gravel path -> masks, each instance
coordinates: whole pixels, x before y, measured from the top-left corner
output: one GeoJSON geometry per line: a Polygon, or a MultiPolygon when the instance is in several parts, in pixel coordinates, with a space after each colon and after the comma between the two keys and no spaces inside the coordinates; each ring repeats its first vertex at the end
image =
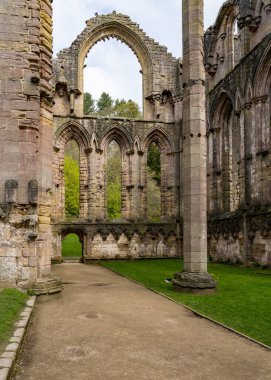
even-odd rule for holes
{"type": "Polygon", "coordinates": [[[256,345],[204,319],[196,317],[190,312],[176,304],[99,266],[88,266],[80,264],[64,264],[53,267],[53,273],[61,277],[65,285],[64,291],[57,296],[39,297],[14,380],[112,380],[116,379],[143,380],[227,380],[271,380],[271,353],[256,345]]]}

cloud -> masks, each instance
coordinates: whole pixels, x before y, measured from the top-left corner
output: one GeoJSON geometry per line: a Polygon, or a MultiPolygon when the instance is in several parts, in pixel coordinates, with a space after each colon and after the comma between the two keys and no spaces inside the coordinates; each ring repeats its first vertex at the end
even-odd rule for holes
{"type": "Polygon", "coordinates": [[[171,0],[170,5],[164,0],[138,0],[137,2],[124,0],[79,0],[74,6],[74,0],[58,0],[53,3],[54,17],[54,52],[56,53],[61,49],[68,47],[85,26],[85,21],[94,16],[95,12],[102,14],[110,13],[114,10],[120,13],[126,14],[130,16],[132,20],[139,23],[141,28],[151,37],[156,39],[160,43],[167,46],[172,53],[179,56],[181,49],[181,11],[180,0],[171,0]]]}
{"type": "MultiPolygon", "coordinates": [[[[151,37],[161,44],[167,46],[168,50],[177,58],[181,55],[182,48],[181,17],[181,0],[139,0],[135,1],[119,0],[77,0],[55,0],[53,4],[54,16],[54,55],[60,50],[69,47],[78,34],[85,28],[85,21],[94,16],[95,12],[102,14],[110,13],[114,10],[120,13],[127,14],[135,22],[139,23],[140,27],[151,37]]],[[[140,68],[133,53],[125,46],[109,41],[105,43],[101,42],[92,48],[86,62],[88,67],[85,71],[85,90],[90,91],[96,99],[102,91],[109,92],[112,97],[125,98],[131,98],[141,103],[142,79],[138,72],[140,68]]],[[[205,0],[205,24],[206,28],[213,24],[224,0],[205,0]]]]}
{"type": "Polygon", "coordinates": [[[98,99],[103,91],[107,92],[114,98],[122,98],[127,99],[132,98],[138,102],[141,107],[142,99],[142,77],[140,73],[141,68],[135,55],[127,46],[119,41],[110,40],[108,41],[99,43],[92,48],[86,61],[85,75],[85,91],[89,92],[93,95],[94,99],[98,99]]]}

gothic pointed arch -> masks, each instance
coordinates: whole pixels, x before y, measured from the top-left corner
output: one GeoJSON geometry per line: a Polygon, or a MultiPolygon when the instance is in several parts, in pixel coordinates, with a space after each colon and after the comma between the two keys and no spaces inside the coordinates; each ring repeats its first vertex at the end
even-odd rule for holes
{"type": "Polygon", "coordinates": [[[264,52],[258,65],[254,81],[254,86],[255,96],[257,97],[264,96],[268,95],[269,89],[270,91],[271,79],[271,41],[270,41],[264,52]]]}
{"type": "Polygon", "coordinates": [[[135,151],[140,152],[142,151],[141,144],[141,142],[139,136],[136,135],[135,139],[134,140],[134,145],[135,151]]]}
{"type": "Polygon", "coordinates": [[[247,83],[245,90],[245,103],[247,104],[252,102],[253,96],[253,89],[252,84],[250,79],[247,83]]]}
{"type": "Polygon", "coordinates": [[[56,151],[64,147],[69,140],[74,139],[77,143],[81,150],[83,148],[86,150],[92,150],[91,137],[88,133],[86,129],[80,124],[74,121],[69,121],[69,122],[62,125],[57,131],[54,137],[54,147],[56,151]]]}
{"type": "Polygon", "coordinates": [[[161,95],[164,88],[168,88],[171,92],[173,96],[178,94],[178,85],[176,75],[176,69],[179,62],[168,52],[166,47],[160,45],[145,34],[138,24],[134,23],[128,16],[112,12],[111,14],[98,16],[90,19],[86,22],[86,27],[73,43],[69,49],[64,49],[58,54],[58,58],[54,62],[54,83],[59,82],[59,76],[64,72],[69,81],[70,92],[75,96],[75,113],[81,113],[77,110],[82,106],[82,100],[78,100],[83,92],[83,69],[86,56],[93,46],[99,42],[110,38],[114,38],[123,42],[134,52],[142,68],[144,111],[144,117],[150,119],[154,117],[153,104],[151,103],[154,96],[161,95]]]}
{"type": "Polygon", "coordinates": [[[101,149],[104,150],[105,145],[109,145],[114,139],[117,142],[123,152],[124,151],[128,152],[132,150],[133,150],[133,141],[131,135],[132,134],[129,134],[125,128],[120,125],[114,125],[116,126],[111,126],[106,129],[103,134],[101,141],[101,149]]]}
{"type": "Polygon", "coordinates": [[[65,177],[64,173],[65,157],[65,149],[68,142],[73,140],[77,143],[79,150],[79,217],[86,220],[88,211],[88,206],[86,201],[88,189],[88,172],[87,168],[88,166],[89,154],[92,150],[91,141],[91,137],[86,129],[80,124],[73,120],[63,124],[57,131],[54,138],[53,177],[55,188],[55,195],[54,199],[55,203],[54,208],[54,217],[58,219],[65,218],[65,177]]]}
{"type": "Polygon", "coordinates": [[[258,0],[255,6],[255,13],[256,17],[260,17],[261,15],[263,10],[268,14],[270,14],[271,6],[271,1],[269,0],[258,0]]]}
{"type": "Polygon", "coordinates": [[[94,132],[91,137],[91,145],[93,148],[94,149],[97,151],[99,148],[99,140],[97,134],[94,132]]]}
{"type": "Polygon", "coordinates": [[[235,28],[237,25],[237,18],[240,10],[239,3],[234,0],[229,0],[222,5],[214,25],[207,30],[205,37],[205,68],[211,77],[215,77],[214,81],[217,83],[225,73],[230,71],[239,61],[238,55],[239,51],[238,47],[239,39],[235,32],[236,32],[235,28]]]}
{"type": "Polygon", "coordinates": [[[243,103],[242,100],[241,92],[239,88],[237,88],[235,96],[235,112],[236,114],[240,114],[241,113],[242,103],[243,103]]]}
{"type": "Polygon", "coordinates": [[[216,123],[217,124],[221,118],[225,113],[229,105],[233,106],[235,103],[234,95],[228,89],[222,88],[219,93],[218,96],[215,97],[213,102],[210,107],[210,118],[213,122],[213,126],[214,128],[216,123]]]}
{"type": "Polygon", "coordinates": [[[162,127],[156,126],[149,130],[145,135],[143,139],[143,147],[144,151],[146,151],[151,143],[156,143],[161,151],[168,151],[172,150],[172,143],[170,138],[166,131],[161,128],[162,127]]]}
{"type": "Polygon", "coordinates": [[[232,173],[231,169],[232,165],[232,139],[234,127],[234,97],[231,92],[225,89],[222,89],[211,106],[210,110],[212,123],[211,128],[213,132],[212,139],[212,149],[209,153],[211,156],[211,160],[215,174],[214,181],[215,185],[210,196],[211,196],[211,209],[215,212],[230,211],[232,207],[232,190],[231,185],[232,173]]]}

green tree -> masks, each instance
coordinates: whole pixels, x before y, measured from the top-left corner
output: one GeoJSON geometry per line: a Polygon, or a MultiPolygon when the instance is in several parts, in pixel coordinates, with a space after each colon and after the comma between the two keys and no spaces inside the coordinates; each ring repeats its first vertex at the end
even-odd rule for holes
{"type": "Polygon", "coordinates": [[[152,177],[157,183],[159,186],[161,183],[161,165],[160,154],[160,150],[156,143],[152,143],[149,147],[148,151],[147,162],[148,167],[149,167],[153,177],[152,177]]]}
{"type": "Polygon", "coordinates": [[[92,114],[96,112],[95,103],[95,101],[90,93],[86,92],[84,95],[84,115],[88,115],[92,114]]]}
{"type": "Polygon", "coordinates": [[[65,190],[65,210],[66,216],[79,216],[79,181],[80,171],[78,162],[68,154],[65,154],[64,165],[65,190]]]}
{"type": "Polygon", "coordinates": [[[107,172],[107,210],[109,219],[121,219],[121,161],[120,150],[118,144],[113,140],[108,147],[107,172]]]}
{"type": "Polygon", "coordinates": [[[121,191],[120,184],[115,181],[107,184],[107,206],[108,218],[111,220],[121,219],[121,191]]]}
{"type": "Polygon", "coordinates": [[[160,149],[154,141],[149,147],[148,151],[147,160],[148,169],[147,176],[147,211],[148,219],[154,222],[160,221],[161,211],[161,187],[160,189],[161,181],[161,168],[160,149]]]}
{"type": "Polygon", "coordinates": [[[68,141],[65,148],[65,155],[67,155],[71,157],[79,164],[79,158],[80,154],[79,151],[79,147],[76,141],[72,139],[73,140],[68,141]]]}
{"type": "Polygon", "coordinates": [[[161,219],[161,190],[159,185],[155,179],[154,178],[155,175],[153,171],[152,172],[150,168],[148,168],[147,175],[147,214],[148,220],[152,221],[153,222],[159,222],[161,219]]]}
{"type": "Polygon", "coordinates": [[[114,109],[114,115],[118,117],[137,118],[143,117],[142,116],[139,106],[137,103],[130,99],[127,101],[126,102],[123,98],[122,100],[117,99],[115,102],[114,109]]]}
{"type": "MultiPolygon", "coordinates": [[[[93,110],[89,113],[95,113],[101,116],[117,117],[136,118],[140,118],[143,116],[137,103],[130,99],[127,101],[123,99],[121,100],[117,99],[115,100],[107,93],[103,92],[97,102],[97,108],[93,107],[90,109],[93,110]]],[[[90,95],[91,99],[92,99],[90,94],[86,93],[87,97],[86,96],[85,106],[87,109],[87,103],[90,95]]],[[[92,100],[95,103],[96,103],[92,100]]]]}
{"type": "Polygon", "coordinates": [[[97,113],[102,116],[112,116],[113,112],[114,105],[114,101],[108,93],[103,92],[100,97],[97,103],[97,113]]]}

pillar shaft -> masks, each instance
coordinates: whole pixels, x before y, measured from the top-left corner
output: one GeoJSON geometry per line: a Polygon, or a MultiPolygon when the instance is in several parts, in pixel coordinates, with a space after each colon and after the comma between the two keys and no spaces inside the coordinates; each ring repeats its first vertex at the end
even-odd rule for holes
{"type": "Polygon", "coordinates": [[[204,34],[203,11],[203,0],[183,0],[183,76],[184,90],[183,113],[183,134],[184,138],[183,145],[183,196],[184,218],[184,235],[183,245],[185,272],[207,272],[207,189],[206,166],[207,155],[206,138],[205,107],[205,71],[203,61],[203,38],[204,34]]]}

